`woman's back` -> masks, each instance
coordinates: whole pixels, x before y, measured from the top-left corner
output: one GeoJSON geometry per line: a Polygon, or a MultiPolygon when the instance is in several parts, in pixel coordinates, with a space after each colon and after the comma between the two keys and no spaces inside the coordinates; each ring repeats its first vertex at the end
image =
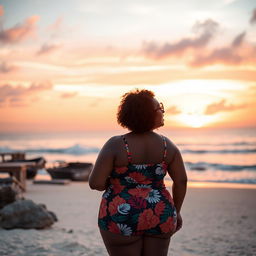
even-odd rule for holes
{"type": "MultiPolygon", "coordinates": [[[[121,150],[113,145],[116,150],[116,154],[115,161],[120,164],[115,166],[110,175],[108,188],[103,195],[100,210],[98,223],[100,228],[113,233],[122,234],[126,236],[148,234],[161,234],[173,231],[176,227],[176,211],[173,200],[165,186],[163,180],[167,172],[167,166],[165,162],[167,150],[165,137],[152,133],[145,135],[135,136],[130,133],[130,136],[121,136],[123,147],[126,150],[121,150]],[[131,139],[133,149],[139,157],[136,158],[135,162],[132,160],[134,155],[129,146],[127,141],[127,137],[131,139]],[[123,151],[125,152],[126,160],[123,159],[123,151]]],[[[116,139],[118,143],[120,139],[117,135],[116,139]]]]}
{"type": "Polygon", "coordinates": [[[166,165],[170,163],[175,153],[175,148],[171,145],[167,144],[167,155],[164,160],[165,149],[166,148],[165,144],[164,137],[154,132],[149,133],[141,134],[128,133],[123,136],[115,136],[114,152],[115,158],[114,162],[114,166],[117,167],[127,166],[129,161],[127,155],[126,147],[125,143],[127,143],[131,156],[130,162],[133,164],[155,164],[162,163],[165,159],[166,165]]]}

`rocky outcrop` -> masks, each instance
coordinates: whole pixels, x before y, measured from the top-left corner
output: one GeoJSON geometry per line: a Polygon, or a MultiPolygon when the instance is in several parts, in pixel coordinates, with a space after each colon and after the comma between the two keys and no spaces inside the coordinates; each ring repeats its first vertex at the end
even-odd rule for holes
{"type": "Polygon", "coordinates": [[[5,186],[0,186],[0,209],[9,204],[14,202],[17,198],[17,191],[15,191],[13,187],[10,185],[3,185],[5,186]]]}
{"type": "Polygon", "coordinates": [[[26,229],[41,229],[49,227],[55,222],[57,221],[57,217],[54,213],[47,210],[45,205],[35,203],[31,200],[19,200],[7,205],[0,210],[0,227],[7,229],[21,228],[26,229]]]}

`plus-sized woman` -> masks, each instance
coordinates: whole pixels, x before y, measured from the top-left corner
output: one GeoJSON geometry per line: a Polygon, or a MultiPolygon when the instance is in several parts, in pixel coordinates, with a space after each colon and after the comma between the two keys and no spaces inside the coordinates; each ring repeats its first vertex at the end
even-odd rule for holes
{"type": "Polygon", "coordinates": [[[134,90],[123,95],[118,111],[117,118],[119,125],[129,129],[129,133],[112,137],[105,144],[99,154],[89,180],[89,184],[92,189],[104,191],[100,206],[98,218],[98,226],[109,255],[114,256],[161,256],[167,255],[171,236],[182,227],[181,207],[186,193],[187,179],[183,161],[179,150],[176,145],[167,138],[153,131],[164,125],[164,105],[156,100],[152,91],[144,90],[134,90]],[[173,182],[171,196],[164,183],[164,177],[168,173],[173,182]]]}

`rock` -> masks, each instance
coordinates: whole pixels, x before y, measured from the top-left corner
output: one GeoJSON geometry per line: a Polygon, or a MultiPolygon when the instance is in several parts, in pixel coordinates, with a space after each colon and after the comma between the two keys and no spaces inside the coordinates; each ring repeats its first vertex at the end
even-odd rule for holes
{"type": "Polygon", "coordinates": [[[11,187],[13,186],[6,185],[4,186],[0,186],[0,209],[9,204],[15,201],[16,200],[17,192],[11,187]]]}
{"type": "Polygon", "coordinates": [[[50,226],[58,219],[54,213],[48,211],[45,206],[39,204],[35,204],[32,200],[18,200],[7,205],[0,210],[0,227],[7,229],[21,228],[28,229],[34,228],[37,229],[42,229],[50,226]]]}

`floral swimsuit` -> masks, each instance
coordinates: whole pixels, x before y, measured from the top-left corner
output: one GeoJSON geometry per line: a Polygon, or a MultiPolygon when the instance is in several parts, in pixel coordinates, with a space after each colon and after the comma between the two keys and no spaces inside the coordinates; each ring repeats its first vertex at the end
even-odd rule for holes
{"type": "Polygon", "coordinates": [[[172,197],[166,188],[163,179],[167,172],[167,165],[165,162],[167,151],[166,140],[164,136],[162,136],[164,144],[164,154],[162,163],[156,164],[131,164],[131,154],[129,150],[128,144],[124,136],[122,136],[128,156],[128,165],[123,167],[115,167],[111,174],[108,187],[102,197],[99,211],[98,222],[99,228],[110,232],[127,236],[149,234],[161,234],[171,232],[176,229],[177,219],[176,211],[172,197]]]}

